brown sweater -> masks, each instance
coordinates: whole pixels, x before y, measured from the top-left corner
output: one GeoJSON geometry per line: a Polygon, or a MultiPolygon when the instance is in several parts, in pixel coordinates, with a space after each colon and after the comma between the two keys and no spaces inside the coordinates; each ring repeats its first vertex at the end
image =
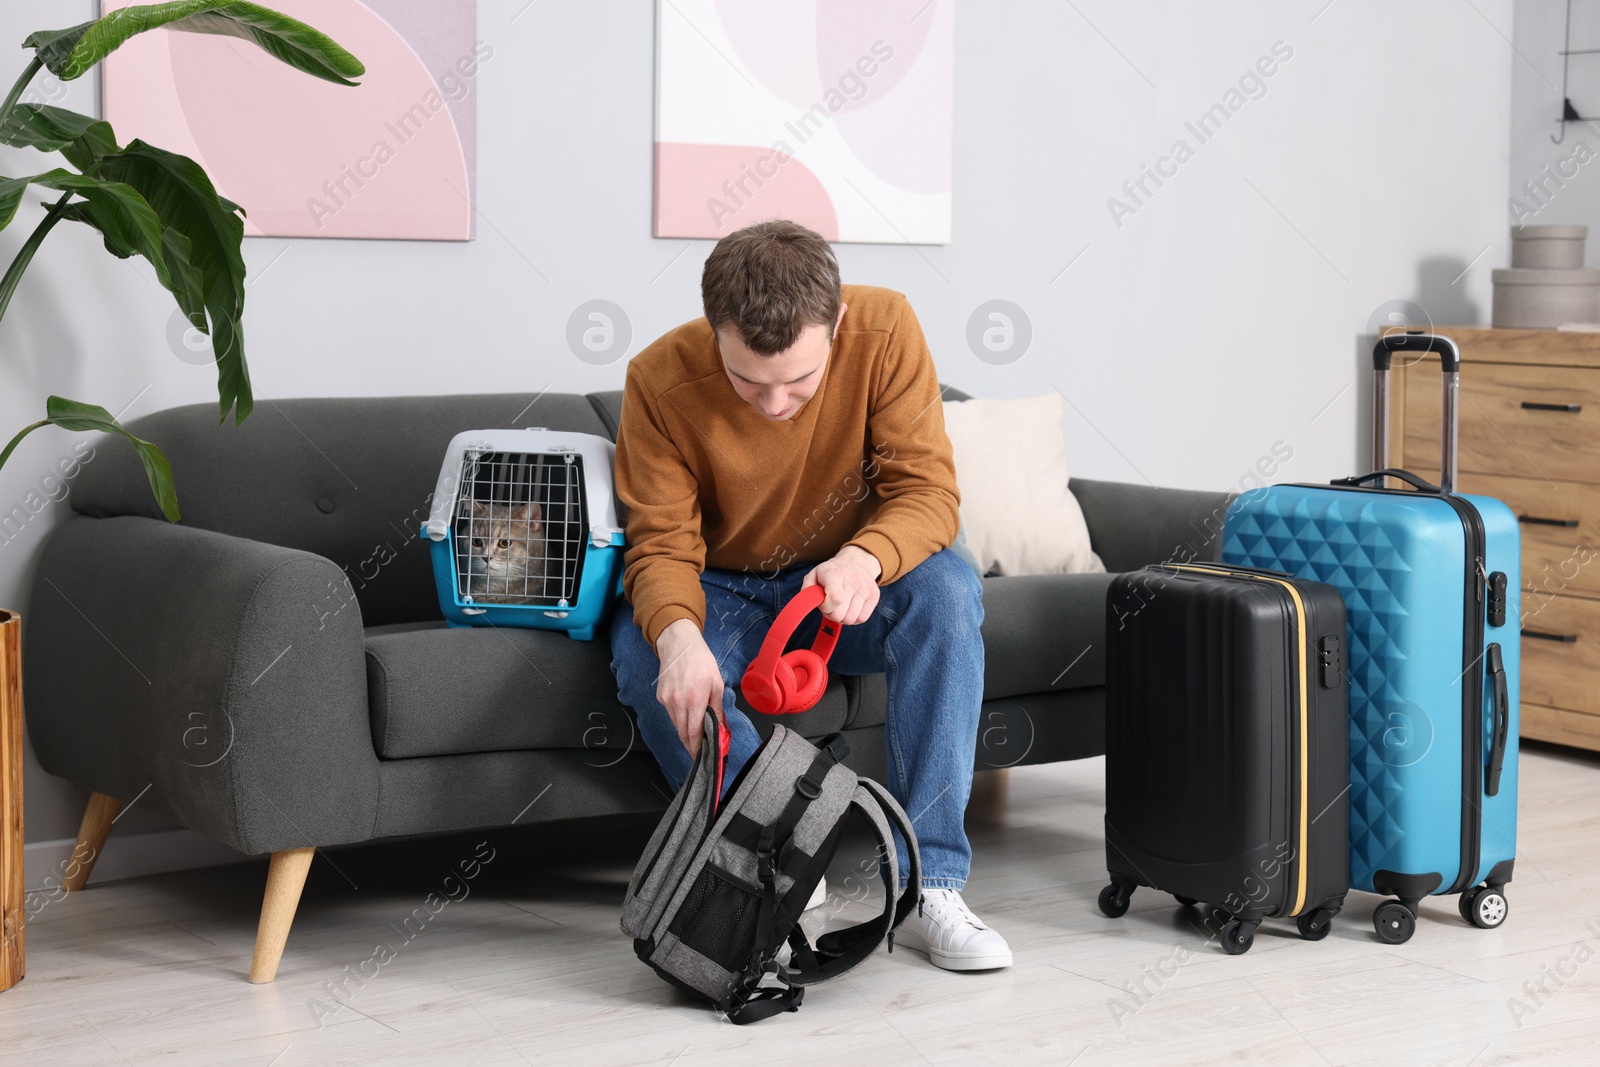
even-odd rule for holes
{"type": "Polygon", "coordinates": [[[889,584],[953,542],[958,528],[958,491],[935,368],[916,316],[902,294],[876,287],[844,286],[845,312],[817,393],[786,421],[771,423],[737,394],[725,374],[712,329],[704,317],[675,328],[630,361],[616,446],[616,489],[627,510],[624,588],[636,622],[652,645],[667,624],[689,617],[703,630],[707,606],[698,576],[707,566],[769,577],[794,562],[826,560],[850,543],[865,549],[882,563],[878,585],[889,584]]]}

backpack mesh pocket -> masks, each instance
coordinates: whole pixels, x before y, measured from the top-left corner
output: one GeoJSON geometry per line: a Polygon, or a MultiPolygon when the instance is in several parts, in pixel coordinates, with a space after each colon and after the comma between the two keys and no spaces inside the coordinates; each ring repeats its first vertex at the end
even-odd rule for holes
{"type": "Polygon", "coordinates": [[[723,870],[708,864],[702,870],[667,929],[685,945],[728,970],[737,972],[743,969],[752,950],[762,899],[759,887],[746,883],[723,870]]]}

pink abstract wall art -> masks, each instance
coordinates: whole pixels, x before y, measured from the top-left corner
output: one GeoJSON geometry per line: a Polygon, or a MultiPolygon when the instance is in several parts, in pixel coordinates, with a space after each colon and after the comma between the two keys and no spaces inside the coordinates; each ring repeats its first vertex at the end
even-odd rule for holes
{"type": "MultiPolygon", "coordinates": [[[[209,172],[220,193],[246,208],[245,233],[253,236],[468,240],[475,235],[476,105],[482,66],[493,61],[493,48],[476,39],[476,0],[272,0],[270,5],[323,31],[360,58],[368,69],[357,88],[334,85],[293,70],[244,40],[221,36],[156,30],[133,38],[103,64],[104,115],[124,144],[136,137],[195,159],[209,172]]],[[[133,0],[103,0],[107,13],[133,0]]]]}
{"type": "Polygon", "coordinates": [[[810,226],[834,242],[948,243],[951,235],[953,0],[658,0],[654,232],[657,237],[716,238],[765,218],[786,217],[810,226]]]}

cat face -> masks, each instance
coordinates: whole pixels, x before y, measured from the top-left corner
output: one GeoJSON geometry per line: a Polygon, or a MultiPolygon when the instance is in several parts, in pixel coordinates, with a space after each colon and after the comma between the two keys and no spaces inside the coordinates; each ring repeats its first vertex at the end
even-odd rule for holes
{"type": "Polygon", "coordinates": [[[473,500],[471,507],[469,528],[471,569],[473,573],[497,577],[521,577],[532,573],[543,560],[544,550],[541,508],[536,502],[530,502],[517,508],[504,504],[485,504],[473,500]]]}

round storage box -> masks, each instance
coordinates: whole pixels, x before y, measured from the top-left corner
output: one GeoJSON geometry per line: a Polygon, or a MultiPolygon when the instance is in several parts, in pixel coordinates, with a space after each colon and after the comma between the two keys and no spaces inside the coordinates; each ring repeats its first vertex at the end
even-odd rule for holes
{"type": "Polygon", "coordinates": [[[1512,228],[1511,267],[1515,269],[1544,269],[1577,270],[1584,268],[1587,225],[1547,225],[1512,228]]]}
{"type": "Polygon", "coordinates": [[[1568,323],[1592,323],[1600,321],[1600,270],[1568,269],[1497,269],[1492,272],[1493,290],[1492,326],[1504,328],[1555,328],[1568,323]]]}

